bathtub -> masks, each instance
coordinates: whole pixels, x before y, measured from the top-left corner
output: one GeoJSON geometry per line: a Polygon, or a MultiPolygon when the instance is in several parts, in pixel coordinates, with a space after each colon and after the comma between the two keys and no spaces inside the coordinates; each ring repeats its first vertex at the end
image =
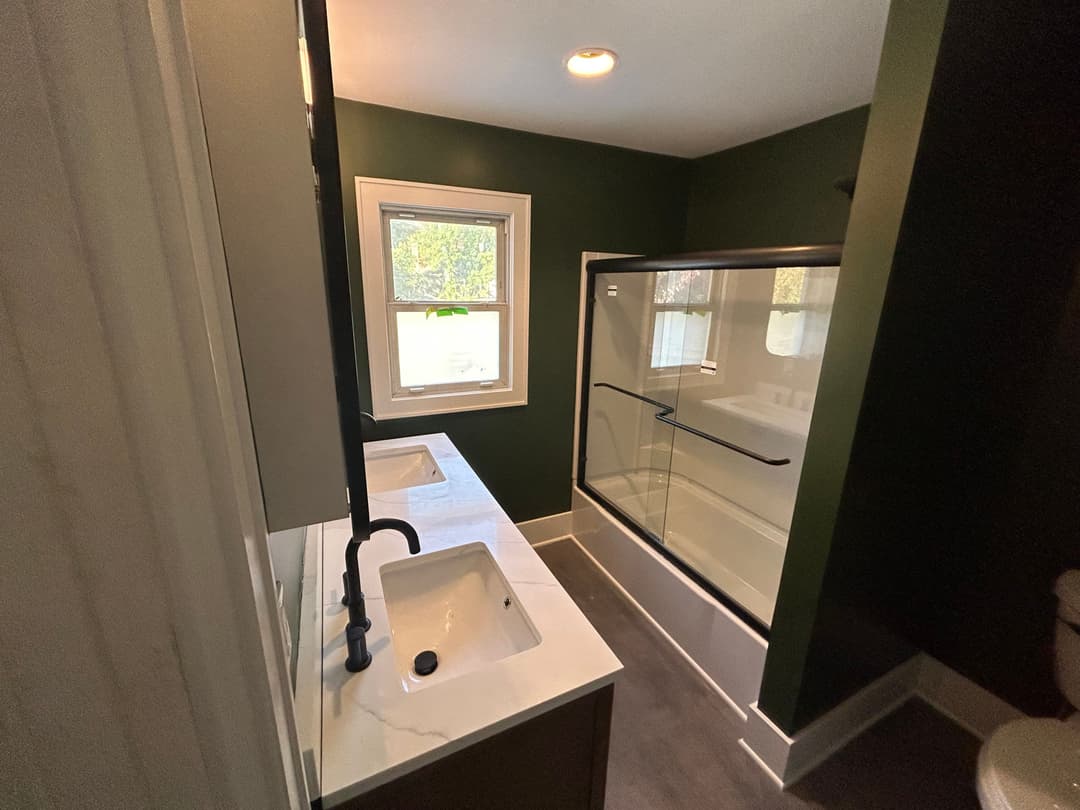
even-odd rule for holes
{"type": "Polygon", "coordinates": [[[754,515],[716,493],[684,477],[653,470],[636,470],[588,481],[591,488],[606,501],[645,528],[672,554],[767,627],[771,623],[786,547],[787,534],[774,525],[754,515]]]}
{"type": "Polygon", "coordinates": [[[599,496],[649,530],[668,550],[764,625],[772,624],[772,611],[776,604],[787,541],[785,532],[708,489],[681,476],[640,470],[620,475],[610,475],[589,483],[599,496]]]}
{"type": "MultiPolygon", "coordinates": [[[[751,704],[757,699],[768,644],[760,626],[754,626],[648,542],[629,529],[622,520],[584,488],[574,484],[571,521],[573,537],[632,600],[652,619],[705,675],[738,714],[745,718],[751,704]]],[[[729,511],[714,511],[716,495],[678,479],[671,488],[674,507],[688,519],[708,520],[706,536],[717,535],[716,543],[747,543],[760,557],[770,553],[782,560],[783,547],[772,539],[751,536],[744,523],[748,516],[729,511]],[[716,531],[719,523],[730,526],[731,531],[716,531]],[[723,518],[706,516],[719,513],[723,518]]],[[[620,476],[608,476],[606,500],[622,500],[619,509],[629,513],[649,503],[650,472],[643,470],[620,476]]],[[[767,573],[750,568],[728,573],[731,584],[745,580],[745,598],[764,600],[769,593],[775,598],[775,580],[767,573]]],[[[702,535],[700,529],[687,526],[674,532],[670,540],[688,559],[696,548],[689,538],[702,535]]],[[[663,510],[663,503],[655,504],[655,497],[668,488],[657,489],[658,478],[652,480],[654,507],[663,510]]]]}

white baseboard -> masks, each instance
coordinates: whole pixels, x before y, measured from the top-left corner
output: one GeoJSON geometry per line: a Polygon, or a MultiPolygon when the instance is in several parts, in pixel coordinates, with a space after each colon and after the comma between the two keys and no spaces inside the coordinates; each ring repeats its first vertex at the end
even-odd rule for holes
{"type": "Polygon", "coordinates": [[[929,655],[923,653],[920,657],[920,668],[916,690],[919,697],[957,724],[981,740],[987,739],[1002,724],[1024,717],[1024,713],[929,655]]]}
{"type": "Polygon", "coordinates": [[[876,680],[800,731],[793,737],[789,737],[762,712],[755,702],[751,707],[743,737],[744,746],[755,753],[755,757],[774,780],[787,788],[860,734],[896,709],[912,696],[919,672],[919,657],[915,656],[876,680]]]}
{"type": "Polygon", "coordinates": [[[745,738],[740,738],[737,743],[761,769],[781,790],[785,789],[785,785],[771,768],[747,742],[745,738]]]}
{"type": "Polygon", "coordinates": [[[517,523],[516,526],[531,546],[568,536],[572,533],[572,512],[568,511],[517,523]]]}
{"type": "Polygon", "coordinates": [[[912,697],[920,698],[978,738],[984,739],[1002,724],[1023,716],[1017,709],[930,656],[920,653],[879,678],[791,737],[778,728],[755,704],[751,706],[741,744],[778,785],[789,787],[855,738],[890,714],[912,697]]]}

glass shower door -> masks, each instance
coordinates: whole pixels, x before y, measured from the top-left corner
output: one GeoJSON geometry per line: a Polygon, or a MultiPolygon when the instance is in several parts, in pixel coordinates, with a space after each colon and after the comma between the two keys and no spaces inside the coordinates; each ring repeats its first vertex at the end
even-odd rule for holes
{"type": "Polygon", "coordinates": [[[579,483],[745,618],[763,630],[771,623],[813,407],[838,273],[838,267],[743,266],[727,269],[596,272],[589,334],[583,468],[579,483]]]}
{"type": "Polygon", "coordinates": [[[701,364],[681,366],[673,419],[697,431],[677,430],[673,439],[663,541],[669,550],[767,627],[771,623],[819,376],[838,268],[756,268],[712,271],[707,316],[711,322],[701,364]],[[716,437],[756,454],[751,456],[714,441],[716,437]]]}
{"type": "Polygon", "coordinates": [[[655,381],[648,372],[652,361],[651,345],[641,337],[652,327],[652,301],[655,294],[655,273],[601,273],[596,275],[590,355],[590,374],[583,384],[589,386],[584,481],[609,504],[642,528],[655,540],[662,543],[674,429],[654,417],[673,401],[678,387],[678,375],[655,381]]]}

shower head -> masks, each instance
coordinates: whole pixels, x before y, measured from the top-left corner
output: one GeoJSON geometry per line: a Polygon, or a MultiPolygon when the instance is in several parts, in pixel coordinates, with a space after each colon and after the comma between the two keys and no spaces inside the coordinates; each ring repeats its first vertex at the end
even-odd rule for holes
{"type": "Polygon", "coordinates": [[[849,200],[853,198],[856,182],[856,174],[844,177],[838,178],[833,182],[833,188],[847,195],[849,200]]]}

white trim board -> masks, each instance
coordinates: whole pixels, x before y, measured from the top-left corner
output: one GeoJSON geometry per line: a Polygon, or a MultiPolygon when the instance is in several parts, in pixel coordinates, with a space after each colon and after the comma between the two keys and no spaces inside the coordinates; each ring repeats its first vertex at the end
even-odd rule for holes
{"type": "Polygon", "coordinates": [[[748,715],[746,729],[740,744],[776,783],[786,788],[792,785],[858,736],[914,697],[919,698],[978,738],[983,740],[1002,724],[1024,716],[1021,712],[986,690],[928,655],[920,652],[870,684],[791,737],[778,728],[754,703],[748,715]]]}
{"type": "Polygon", "coordinates": [[[530,545],[535,545],[569,536],[572,532],[572,511],[568,511],[560,513],[544,516],[515,524],[517,529],[521,532],[530,545]]]}
{"type": "Polygon", "coordinates": [[[587,265],[589,261],[598,259],[623,258],[641,255],[592,251],[582,251],[579,287],[578,328],[575,385],[575,406],[574,410],[571,470],[571,485],[577,484],[577,462],[579,454],[580,413],[584,348],[584,326],[587,303],[586,299],[587,285],[587,265]]]}
{"type": "Polygon", "coordinates": [[[891,671],[812,723],[793,737],[789,737],[760,710],[756,701],[750,708],[741,745],[752,753],[773,780],[787,788],[864,731],[895,710],[912,696],[919,664],[917,655],[891,671]]]}
{"type": "Polygon", "coordinates": [[[1024,713],[1002,699],[927,654],[919,655],[920,663],[915,694],[942,714],[981,740],[986,740],[1000,725],[1025,717],[1024,713]]]}

